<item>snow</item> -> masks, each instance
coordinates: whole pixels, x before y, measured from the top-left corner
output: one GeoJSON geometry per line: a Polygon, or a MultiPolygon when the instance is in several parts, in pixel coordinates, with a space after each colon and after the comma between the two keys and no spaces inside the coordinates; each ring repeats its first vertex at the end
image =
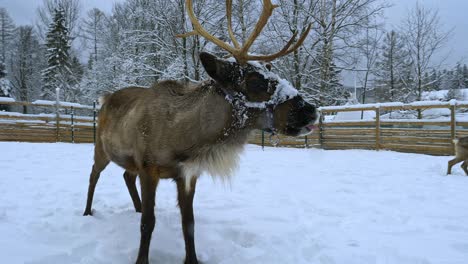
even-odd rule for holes
{"type": "Polygon", "coordinates": [[[365,120],[375,120],[376,115],[376,111],[348,111],[346,112],[338,112],[333,119],[333,121],[339,121],[358,120],[358,121],[365,120]]]}
{"type": "MultiPolygon", "coordinates": [[[[449,90],[437,90],[439,91],[435,91],[423,92],[422,95],[423,100],[446,100],[447,95],[449,90]]],[[[461,99],[462,97],[463,99],[464,100],[468,100],[468,88],[464,88],[466,89],[457,89],[457,91],[459,91],[461,99]]]]}
{"type": "MultiPolygon", "coordinates": [[[[292,86],[289,81],[281,78],[276,74],[266,69],[265,65],[257,61],[248,61],[248,65],[249,64],[257,69],[258,73],[262,75],[265,79],[269,80],[273,80],[277,81],[277,85],[274,93],[271,97],[269,101],[259,102],[247,102],[246,105],[252,108],[265,108],[267,104],[273,105],[277,105],[290,99],[298,95],[297,89],[292,86]]],[[[235,58],[229,57],[223,60],[233,63],[237,63],[235,58]]]]}
{"type": "MultiPolygon", "coordinates": [[[[384,151],[348,150],[329,151],[314,149],[302,149],[262,148],[249,145],[241,158],[241,168],[229,184],[204,176],[200,179],[195,200],[195,238],[199,258],[204,264],[277,263],[383,264],[387,263],[410,264],[457,264],[468,263],[468,179],[457,165],[453,176],[444,176],[449,157],[440,157],[384,151]]],[[[83,217],[89,174],[92,164],[93,146],[88,144],[63,144],[4,143],[0,145],[3,154],[0,159],[1,174],[0,181],[0,251],[3,263],[111,263],[115,264],[134,263],[138,251],[140,214],[135,213],[122,176],[123,170],[111,164],[102,174],[95,195],[95,216],[83,217]]],[[[150,250],[150,263],[183,263],[184,249],[174,183],[164,179],[158,186],[156,212],[157,222],[150,250]]]]}
{"type": "Polygon", "coordinates": [[[434,101],[416,101],[406,104],[399,102],[374,103],[372,104],[358,104],[338,106],[330,106],[320,107],[320,110],[345,110],[356,109],[369,108],[392,107],[415,106],[413,107],[422,106],[447,106],[459,104],[464,103],[461,101],[451,100],[450,102],[434,101]]]}
{"type": "Polygon", "coordinates": [[[431,106],[435,105],[440,106],[447,106],[451,105],[450,102],[436,101],[415,101],[411,103],[408,105],[415,106],[431,106]]]}
{"type": "Polygon", "coordinates": [[[378,104],[354,104],[352,105],[333,106],[328,106],[320,107],[319,110],[342,110],[355,109],[366,108],[366,107],[370,108],[374,108],[378,107],[378,104]]]}
{"type": "MultiPolygon", "coordinates": [[[[63,107],[72,107],[86,109],[94,109],[93,106],[85,105],[84,105],[77,103],[66,102],[60,101],[59,104],[63,107]]],[[[44,100],[36,100],[32,102],[32,104],[45,105],[55,105],[56,103],[56,101],[44,100]]]]}
{"type": "MultiPolygon", "coordinates": [[[[4,117],[16,117],[16,119],[10,119],[2,120],[0,119],[0,123],[4,124],[5,123],[11,124],[18,123],[46,123],[46,120],[29,120],[34,117],[39,118],[48,118],[55,123],[56,114],[47,114],[43,113],[39,114],[24,114],[16,112],[0,112],[0,118],[4,117]],[[21,119],[25,117],[27,119],[21,119]]],[[[93,124],[94,118],[89,116],[82,116],[74,115],[74,125],[93,126],[93,124]],[[86,123],[81,122],[77,122],[77,120],[82,121],[90,121],[86,123]]],[[[71,120],[71,115],[60,114],[60,118],[67,119],[71,120]]],[[[71,124],[71,121],[63,121],[62,119],[61,124],[71,124]]]]}
{"type": "Polygon", "coordinates": [[[9,80],[4,78],[3,78],[1,79],[0,80],[0,92],[5,96],[9,96],[11,91],[11,84],[9,80]]]}
{"type": "Polygon", "coordinates": [[[0,102],[14,102],[16,101],[12,98],[8,97],[0,97],[0,102]]]}
{"type": "Polygon", "coordinates": [[[46,117],[55,118],[56,115],[54,114],[43,114],[45,113],[37,114],[24,114],[16,112],[0,112],[0,116],[4,116],[19,117],[46,117]]]}

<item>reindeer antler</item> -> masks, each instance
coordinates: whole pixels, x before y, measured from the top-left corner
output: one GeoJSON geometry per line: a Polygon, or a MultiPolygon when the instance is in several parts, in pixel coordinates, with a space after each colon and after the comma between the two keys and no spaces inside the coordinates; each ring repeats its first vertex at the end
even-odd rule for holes
{"type": "Polygon", "coordinates": [[[240,64],[244,64],[248,61],[254,60],[263,61],[271,61],[279,57],[284,56],[296,50],[302,45],[311,29],[311,23],[309,25],[301,36],[294,45],[292,45],[297,35],[297,31],[282,49],[276,53],[269,55],[249,55],[248,52],[253,43],[258,37],[267,23],[272,14],[274,9],[278,7],[278,5],[273,5],[270,0],[263,0],[263,8],[258,22],[249,37],[241,47],[239,43],[236,39],[232,27],[232,0],[226,0],[226,11],[228,22],[228,33],[234,46],[232,46],[210,34],[205,30],[196,17],[193,9],[192,0],[186,0],[186,6],[189,17],[194,27],[194,31],[183,34],[177,35],[177,37],[186,37],[194,35],[199,35],[204,37],[209,41],[215,44],[230,53],[240,64]]]}

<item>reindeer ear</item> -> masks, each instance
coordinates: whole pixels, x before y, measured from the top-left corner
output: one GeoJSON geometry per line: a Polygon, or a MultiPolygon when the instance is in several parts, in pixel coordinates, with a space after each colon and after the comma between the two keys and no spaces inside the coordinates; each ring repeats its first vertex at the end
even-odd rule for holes
{"type": "Polygon", "coordinates": [[[203,66],[206,71],[210,77],[214,79],[214,80],[223,84],[233,83],[235,78],[234,74],[235,63],[223,60],[222,60],[211,54],[206,52],[201,52],[199,56],[203,66]]]}

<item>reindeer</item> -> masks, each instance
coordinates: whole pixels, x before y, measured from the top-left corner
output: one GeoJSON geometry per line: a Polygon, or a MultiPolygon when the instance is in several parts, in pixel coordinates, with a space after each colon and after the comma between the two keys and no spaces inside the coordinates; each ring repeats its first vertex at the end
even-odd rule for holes
{"type": "Polygon", "coordinates": [[[264,61],[268,62],[297,50],[302,45],[310,30],[310,25],[295,43],[295,34],[282,50],[272,55],[248,55],[249,49],[264,27],[276,6],[269,0],[264,0],[262,13],[254,30],[242,46],[235,39],[231,25],[232,0],[227,0],[228,31],[234,46],[229,45],[210,34],[201,26],[194,14],[191,0],[186,0],[187,11],[195,30],[179,37],[186,37],[200,35],[230,53],[233,58],[222,59],[205,52],[198,54],[202,65],[211,79],[198,83],[167,81],[158,82],[150,88],[128,87],[115,92],[102,98],[102,106],[99,114],[97,136],[94,152],[94,163],[90,176],[87,202],[84,215],[92,215],[92,202],[94,193],[100,174],[111,161],[125,169],[124,178],[136,211],[142,211],[140,230],[142,235],[136,264],[148,263],[148,253],[152,234],[155,224],[155,192],[160,179],[172,179],[176,182],[186,251],[185,264],[198,264],[195,250],[194,231],[193,201],[198,177],[205,171],[215,177],[229,177],[237,167],[239,156],[251,131],[260,129],[291,136],[307,135],[312,132],[318,115],[315,107],[305,101],[289,83],[269,71],[270,67],[254,61],[264,61]],[[139,177],[141,188],[141,202],[134,182],[139,177]]]}
{"type": "Polygon", "coordinates": [[[455,148],[455,158],[449,161],[448,164],[447,175],[451,174],[451,170],[454,165],[462,161],[461,167],[464,171],[467,176],[468,176],[468,168],[467,170],[468,164],[467,165],[468,155],[468,137],[463,137],[458,139],[454,139],[453,141],[455,148]]]}

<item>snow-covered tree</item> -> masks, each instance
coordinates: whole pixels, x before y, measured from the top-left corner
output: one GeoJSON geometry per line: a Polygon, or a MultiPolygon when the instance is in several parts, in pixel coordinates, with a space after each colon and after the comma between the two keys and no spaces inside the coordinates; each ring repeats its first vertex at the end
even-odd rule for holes
{"type": "MultiPolygon", "coordinates": [[[[6,68],[4,63],[0,61],[0,97],[11,97],[11,86],[9,81],[6,77],[6,68]]],[[[8,106],[2,105],[0,105],[0,111],[3,110],[8,110],[8,106]]]]}
{"type": "MultiPolygon", "coordinates": [[[[92,63],[92,69],[88,70],[84,77],[82,85],[86,92],[89,99],[95,98],[97,94],[104,91],[115,90],[129,85],[149,86],[156,81],[166,78],[194,80],[201,80],[203,72],[198,56],[200,51],[208,49],[206,40],[198,37],[182,38],[175,38],[177,34],[191,31],[191,26],[187,24],[185,4],[184,0],[172,1],[157,0],[153,1],[129,0],[122,3],[116,4],[112,15],[107,17],[104,21],[103,32],[99,34],[100,47],[98,47],[99,56],[92,63]]],[[[216,35],[220,29],[225,30],[225,10],[219,7],[224,7],[224,2],[212,0],[194,1],[194,8],[196,15],[206,29],[216,35]]]]}
{"type": "Polygon", "coordinates": [[[11,88],[9,84],[9,82],[6,77],[7,76],[6,72],[6,68],[4,63],[2,62],[0,62],[0,96],[7,97],[9,97],[11,92],[11,88]]]}
{"type": "Polygon", "coordinates": [[[65,14],[63,10],[56,9],[53,21],[50,25],[46,40],[46,49],[47,67],[43,72],[43,85],[41,95],[42,98],[47,99],[53,99],[55,96],[55,88],[61,88],[66,99],[72,92],[70,85],[70,77],[73,73],[70,69],[70,59],[69,54],[70,50],[69,37],[69,33],[65,21],[65,14]]]}
{"type": "Polygon", "coordinates": [[[88,11],[87,16],[82,23],[81,34],[80,34],[86,41],[88,49],[91,49],[90,63],[97,61],[99,56],[100,48],[102,48],[102,39],[101,35],[105,29],[105,21],[106,17],[104,13],[100,10],[96,8],[94,8],[88,11]]]}
{"type": "Polygon", "coordinates": [[[444,71],[445,74],[442,77],[441,84],[443,89],[448,91],[445,97],[445,100],[448,101],[452,99],[460,100],[463,99],[462,94],[460,88],[464,88],[463,87],[463,81],[461,84],[460,81],[457,76],[458,64],[457,66],[454,70],[444,71]],[[462,85],[462,87],[459,87],[459,85],[462,85]]]}
{"type": "Polygon", "coordinates": [[[70,41],[73,42],[79,35],[79,29],[81,9],[81,0],[42,0],[42,5],[37,8],[37,17],[36,28],[39,36],[42,40],[46,39],[49,28],[55,17],[57,9],[62,10],[64,18],[64,26],[68,29],[70,41]]]}
{"type": "MultiPolygon", "coordinates": [[[[415,7],[408,14],[403,24],[402,29],[404,33],[405,43],[411,59],[413,67],[412,71],[413,79],[414,80],[411,86],[418,101],[422,99],[422,93],[428,89],[428,80],[424,79],[425,74],[431,71],[434,61],[434,56],[447,41],[450,32],[443,31],[438,13],[436,9],[430,9],[423,6],[418,2],[417,2],[415,7]]],[[[422,114],[420,110],[418,112],[418,119],[422,118],[422,114]]]]}
{"type": "MultiPolygon", "coordinates": [[[[278,15],[272,18],[272,22],[275,30],[270,33],[269,39],[279,39],[273,43],[278,43],[269,49],[275,51],[281,48],[290,37],[295,34],[297,35],[296,40],[302,35],[307,28],[313,21],[313,16],[307,15],[316,12],[316,4],[311,1],[305,0],[296,0],[292,1],[284,0],[279,1],[278,15]]],[[[315,67],[321,67],[313,62],[314,47],[320,42],[314,36],[314,32],[311,32],[302,46],[291,54],[280,58],[275,64],[282,75],[291,81],[294,86],[313,101],[312,97],[315,97],[316,93],[313,92],[310,84],[316,81],[315,67]]],[[[265,42],[266,46],[271,42],[265,42]]]]}
{"type": "Polygon", "coordinates": [[[468,88],[468,68],[466,64],[463,65],[463,71],[462,69],[464,81],[468,88]]]}
{"type": "Polygon", "coordinates": [[[12,39],[13,39],[15,27],[13,21],[5,8],[0,8],[0,40],[1,56],[0,60],[4,63],[8,60],[7,54],[8,56],[7,51],[9,50],[12,39]]]}
{"type": "Polygon", "coordinates": [[[357,50],[360,61],[360,63],[358,59],[358,65],[360,65],[360,70],[358,71],[361,90],[360,98],[357,98],[359,102],[366,103],[367,92],[371,91],[375,89],[375,77],[377,74],[377,68],[379,49],[379,45],[383,35],[383,32],[380,25],[373,19],[369,18],[364,22],[369,25],[363,29],[363,34],[362,38],[357,41],[357,50]]]}
{"type": "Polygon", "coordinates": [[[455,85],[457,89],[462,89],[467,87],[467,85],[464,74],[463,69],[463,68],[460,63],[457,63],[456,67],[454,70],[454,79],[455,85]]]}
{"type": "Polygon", "coordinates": [[[325,63],[329,64],[329,68],[326,70],[327,74],[327,80],[323,79],[323,65],[325,60],[322,56],[322,53],[319,48],[317,54],[314,58],[312,68],[319,69],[311,74],[317,80],[303,87],[303,91],[305,98],[317,105],[325,105],[329,106],[334,105],[342,105],[349,101],[350,93],[343,87],[340,74],[341,70],[337,67],[333,61],[325,63]]]}
{"type": "Polygon", "coordinates": [[[405,45],[399,34],[396,31],[392,30],[385,35],[378,60],[377,65],[377,71],[376,73],[377,77],[376,82],[379,92],[379,100],[384,101],[390,101],[392,102],[397,101],[408,102],[411,97],[411,91],[408,86],[408,82],[407,77],[410,70],[410,64],[407,50],[405,49],[405,45]]]}
{"type": "MultiPolygon", "coordinates": [[[[10,56],[9,51],[11,47],[11,43],[13,36],[15,27],[13,22],[6,9],[4,8],[0,8],[0,47],[1,51],[0,56],[0,96],[5,97],[11,97],[11,85],[8,78],[6,63],[10,56]]],[[[5,105],[0,105],[0,110],[7,110],[10,108],[5,105]]]]}
{"type": "Polygon", "coordinates": [[[428,87],[428,89],[433,91],[442,89],[441,88],[440,79],[440,74],[436,69],[432,69],[431,72],[428,77],[429,82],[428,87]]]}
{"type": "MultiPolygon", "coordinates": [[[[12,57],[9,62],[10,76],[9,77],[13,89],[12,93],[17,100],[22,101],[31,101],[39,97],[41,84],[41,71],[45,66],[45,61],[43,49],[39,43],[39,39],[35,34],[32,26],[19,26],[13,42],[12,57]]],[[[23,106],[23,112],[27,114],[27,107],[23,106]]]]}
{"type": "Polygon", "coordinates": [[[442,74],[440,76],[440,84],[441,90],[447,90],[456,89],[456,88],[453,71],[451,70],[444,69],[442,72],[442,74]]]}

